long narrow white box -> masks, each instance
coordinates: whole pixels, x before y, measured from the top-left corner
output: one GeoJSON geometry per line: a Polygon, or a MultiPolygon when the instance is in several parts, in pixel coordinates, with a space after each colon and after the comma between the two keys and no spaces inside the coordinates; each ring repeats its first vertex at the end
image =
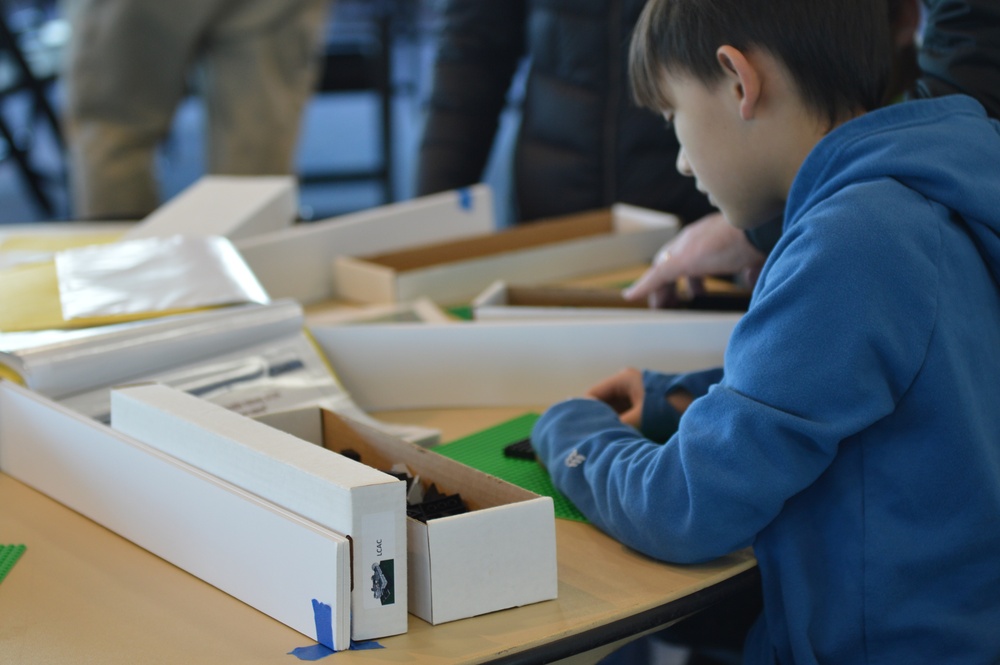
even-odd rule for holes
{"type": "Polygon", "coordinates": [[[348,649],[350,632],[350,593],[349,544],[346,538],[276,506],[14,384],[0,380],[0,469],[140,546],[332,649],[348,649]]]}
{"type": "Polygon", "coordinates": [[[184,392],[159,384],[146,384],[112,390],[111,427],[202,470],[352,539],[353,594],[351,600],[351,637],[359,641],[403,633],[407,628],[405,521],[405,483],[392,476],[184,392]],[[386,582],[374,593],[372,579],[386,582]]]}
{"type": "Polygon", "coordinates": [[[238,241],[234,244],[271,298],[293,298],[305,304],[332,298],[335,294],[331,265],[336,256],[373,254],[490,232],[495,226],[491,191],[485,184],[469,188],[441,193],[307,224],[299,224],[291,228],[238,241]]]}
{"type": "Polygon", "coordinates": [[[292,176],[234,176],[211,175],[203,177],[158,208],[128,231],[123,239],[132,239],[171,235],[224,236],[234,241],[289,227],[293,224],[297,216],[298,194],[296,179],[292,176]]]}
{"type": "Polygon", "coordinates": [[[596,383],[627,366],[670,372],[685,372],[721,366],[725,348],[738,318],[724,314],[717,317],[706,315],[679,320],[495,321],[462,324],[404,323],[390,325],[312,326],[310,331],[354,400],[365,411],[403,409],[496,406],[539,406],[582,393],[596,383]]]}

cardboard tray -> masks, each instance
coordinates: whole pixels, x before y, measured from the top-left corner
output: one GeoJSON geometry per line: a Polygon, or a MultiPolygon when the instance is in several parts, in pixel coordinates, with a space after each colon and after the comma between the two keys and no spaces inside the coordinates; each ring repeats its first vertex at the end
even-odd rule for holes
{"type": "Polygon", "coordinates": [[[623,204],[617,204],[611,208],[536,222],[489,234],[364,257],[339,255],[333,262],[334,286],[337,297],[374,304],[406,301],[425,296],[441,304],[466,303],[496,279],[516,280],[521,283],[541,283],[648,262],[656,251],[676,233],[680,223],[675,216],[623,204]]]}
{"type": "Polygon", "coordinates": [[[450,316],[435,303],[428,298],[418,298],[417,300],[383,305],[366,305],[354,308],[342,307],[332,310],[323,309],[318,313],[310,314],[310,321],[319,325],[347,325],[413,322],[453,323],[457,321],[450,316]]]}
{"type": "Polygon", "coordinates": [[[702,285],[698,293],[687,286],[688,280],[678,281],[678,301],[672,308],[650,309],[645,301],[627,301],[622,297],[620,289],[553,285],[533,285],[511,284],[498,279],[472,301],[473,317],[478,320],[543,319],[566,318],[635,318],[650,317],[669,320],[707,313],[730,312],[736,319],[745,311],[749,300],[749,292],[731,286],[724,280],[709,278],[698,281],[702,285]]]}

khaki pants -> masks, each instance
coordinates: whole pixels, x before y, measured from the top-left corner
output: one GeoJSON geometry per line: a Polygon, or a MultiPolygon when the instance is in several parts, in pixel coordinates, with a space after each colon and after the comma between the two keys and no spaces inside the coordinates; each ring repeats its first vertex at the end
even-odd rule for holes
{"type": "Polygon", "coordinates": [[[188,92],[191,72],[197,67],[201,76],[198,87],[204,98],[208,116],[206,158],[209,172],[229,174],[292,174],[303,109],[314,89],[330,0],[69,0],[67,9],[73,29],[65,74],[65,128],[69,144],[71,185],[76,218],[142,218],[160,204],[154,159],[156,148],[169,131],[176,108],[188,92]]]}

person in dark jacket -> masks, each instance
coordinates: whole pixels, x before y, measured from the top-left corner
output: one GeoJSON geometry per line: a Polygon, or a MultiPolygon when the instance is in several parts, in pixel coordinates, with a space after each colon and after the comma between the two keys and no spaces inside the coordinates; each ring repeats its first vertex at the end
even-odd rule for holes
{"type": "Polygon", "coordinates": [[[955,93],[964,93],[977,99],[991,117],[1000,119],[1000,4],[994,0],[924,0],[926,12],[922,43],[918,53],[918,62],[921,74],[912,93],[915,98],[937,97],[955,93]]]}
{"type": "Polygon", "coordinates": [[[416,192],[419,196],[481,182],[517,68],[524,55],[530,59],[524,90],[520,125],[513,156],[513,195],[516,221],[530,221],[624,202],[677,214],[683,221],[694,221],[713,209],[689,179],[681,178],[673,167],[679,147],[660,117],[632,103],[627,78],[627,49],[631,32],[646,0],[444,0],[439,11],[441,24],[428,111],[419,151],[416,192]]]}

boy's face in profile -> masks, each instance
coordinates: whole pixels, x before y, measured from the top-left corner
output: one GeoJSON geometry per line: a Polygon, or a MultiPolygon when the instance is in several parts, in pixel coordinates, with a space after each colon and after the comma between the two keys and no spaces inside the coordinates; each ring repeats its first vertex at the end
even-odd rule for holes
{"type": "Polygon", "coordinates": [[[772,158],[774,150],[768,141],[759,117],[746,118],[741,96],[741,82],[729,75],[714,84],[707,84],[689,74],[664,71],[660,82],[662,97],[669,106],[660,110],[665,119],[672,124],[681,147],[677,161],[678,172],[696,178],[698,189],[708,195],[712,204],[719,208],[731,224],[742,229],[752,228],[765,222],[782,209],[780,203],[788,192],[777,192],[772,158]]]}

